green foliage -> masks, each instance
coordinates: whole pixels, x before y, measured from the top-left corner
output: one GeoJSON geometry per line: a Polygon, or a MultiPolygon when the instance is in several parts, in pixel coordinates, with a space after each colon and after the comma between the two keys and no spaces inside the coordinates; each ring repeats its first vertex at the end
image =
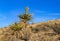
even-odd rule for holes
{"type": "Polygon", "coordinates": [[[18,18],[22,18],[20,19],[24,20],[28,21],[32,19],[32,15],[30,14],[22,14],[18,16],[20,17],[18,18]]]}
{"type": "Polygon", "coordinates": [[[11,28],[11,29],[15,31],[21,30],[23,28],[23,24],[19,23],[21,24],[15,23],[9,27],[11,28]]]}
{"type": "Polygon", "coordinates": [[[27,6],[25,9],[25,13],[18,16],[18,17],[24,21],[26,21],[26,22],[32,19],[32,16],[29,12],[29,8],[27,6]]]}

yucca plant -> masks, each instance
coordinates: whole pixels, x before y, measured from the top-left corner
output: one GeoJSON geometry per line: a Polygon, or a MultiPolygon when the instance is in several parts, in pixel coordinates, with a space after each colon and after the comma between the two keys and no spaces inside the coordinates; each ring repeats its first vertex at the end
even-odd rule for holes
{"type": "Polygon", "coordinates": [[[20,15],[19,16],[19,17],[24,24],[25,36],[26,36],[25,39],[27,41],[27,35],[26,28],[29,20],[30,21],[32,19],[32,15],[28,12],[29,8],[27,7],[26,6],[25,13],[20,15]]]}
{"type": "Polygon", "coordinates": [[[25,29],[26,27],[26,26],[29,20],[30,21],[32,19],[32,15],[28,13],[28,7],[26,7],[25,12],[24,14],[19,15],[19,17],[25,25],[25,29]]]}

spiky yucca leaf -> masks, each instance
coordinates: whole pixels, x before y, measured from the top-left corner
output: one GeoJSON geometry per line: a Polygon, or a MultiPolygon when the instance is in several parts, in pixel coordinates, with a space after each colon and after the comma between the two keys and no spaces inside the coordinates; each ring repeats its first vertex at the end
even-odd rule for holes
{"type": "Polygon", "coordinates": [[[22,14],[18,16],[20,17],[18,18],[22,18],[20,19],[24,20],[28,21],[32,19],[32,15],[30,14],[22,14]]]}

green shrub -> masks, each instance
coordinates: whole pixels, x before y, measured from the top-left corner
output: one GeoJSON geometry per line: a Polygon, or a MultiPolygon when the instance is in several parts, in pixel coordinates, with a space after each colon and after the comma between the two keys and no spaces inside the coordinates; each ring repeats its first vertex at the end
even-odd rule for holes
{"type": "Polygon", "coordinates": [[[19,23],[21,24],[15,23],[9,27],[11,28],[11,29],[15,31],[21,30],[23,28],[23,24],[19,23]]]}

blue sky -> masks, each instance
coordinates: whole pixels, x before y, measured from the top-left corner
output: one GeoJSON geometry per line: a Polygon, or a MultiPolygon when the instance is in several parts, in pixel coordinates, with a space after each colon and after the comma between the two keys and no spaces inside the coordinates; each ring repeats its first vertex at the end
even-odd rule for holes
{"type": "Polygon", "coordinates": [[[28,6],[30,10],[29,10],[31,14],[32,12],[33,16],[33,20],[32,21],[36,23],[39,22],[45,22],[45,21],[59,19],[60,17],[60,0],[0,0],[0,27],[2,27],[10,25],[10,24],[15,22],[19,20],[17,15],[23,13],[26,6],[28,6]]]}

